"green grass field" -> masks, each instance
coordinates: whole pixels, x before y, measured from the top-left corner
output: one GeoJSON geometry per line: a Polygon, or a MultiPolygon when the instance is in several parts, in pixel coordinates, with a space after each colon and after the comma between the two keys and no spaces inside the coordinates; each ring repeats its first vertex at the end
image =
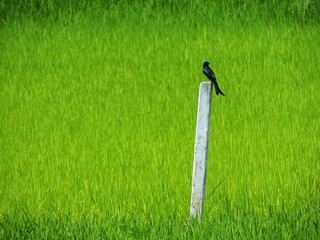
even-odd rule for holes
{"type": "Polygon", "coordinates": [[[281,16],[270,21],[267,14],[238,16],[233,14],[218,21],[196,12],[192,15],[186,11],[173,8],[170,12],[130,12],[130,7],[124,12],[115,7],[99,12],[96,7],[91,11],[81,11],[73,13],[54,13],[52,18],[41,15],[33,17],[22,13],[3,15],[0,27],[0,239],[255,239],[320,239],[320,107],[319,77],[320,71],[320,31],[318,23],[301,10],[298,22],[281,16]],[[227,97],[213,96],[212,104],[207,181],[207,193],[203,218],[200,224],[189,216],[198,91],[199,83],[206,80],[201,71],[204,60],[209,61],[216,74],[220,86],[227,97]],[[223,178],[222,184],[213,191],[223,178]]]}

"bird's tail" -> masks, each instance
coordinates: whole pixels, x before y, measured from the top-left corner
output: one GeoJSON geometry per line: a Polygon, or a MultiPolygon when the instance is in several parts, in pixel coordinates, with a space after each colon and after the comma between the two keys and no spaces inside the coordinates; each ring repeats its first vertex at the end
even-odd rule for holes
{"type": "Polygon", "coordinates": [[[215,88],[216,94],[216,95],[220,95],[219,94],[223,96],[225,96],[225,95],[221,90],[218,85],[217,82],[213,81],[212,82],[215,88]]]}
{"type": "Polygon", "coordinates": [[[218,91],[217,96],[219,94],[223,96],[225,96],[225,95],[221,90],[219,87],[219,93],[218,91]]]}

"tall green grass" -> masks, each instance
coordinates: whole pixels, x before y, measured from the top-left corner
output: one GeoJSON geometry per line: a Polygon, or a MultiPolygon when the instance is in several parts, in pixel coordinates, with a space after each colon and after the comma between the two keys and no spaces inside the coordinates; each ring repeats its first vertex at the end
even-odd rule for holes
{"type": "Polygon", "coordinates": [[[34,18],[48,18],[52,21],[68,15],[74,16],[81,12],[90,15],[105,14],[111,19],[118,19],[138,17],[138,18],[166,16],[171,15],[192,18],[196,21],[200,18],[206,17],[210,22],[225,19],[232,19],[244,21],[255,21],[259,20],[268,21],[279,20],[296,21],[302,23],[311,21],[312,22],[320,23],[320,18],[318,13],[320,12],[320,3],[316,0],[297,0],[293,1],[287,0],[266,1],[258,0],[247,1],[243,0],[215,1],[206,1],[194,0],[186,1],[178,0],[174,1],[170,0],[162,1],[147,0],[143,1],[139,0],[113,0],[109,1],[101,0],[90,1],[82,0],[6,0],[0,0],[0,18],[5,20],[9,18],[19,19],[32,16],[34,18]]]}
{"type": "MultiPolygon", "coordinates": [[[[60,238],[186,238],[317,239],[319,235],[319,208],[320,204],[319,181],[319,65],[319,28],[311,24],[299,25],[282,21],[270,23],[260,22],[243,23],[241,19],[215,23],[190,16],[191,20],[171,15],[166,18],[139,17],[113,21],[106,14],[90,17],[80,11],[69,22],[67,14],[55,21],[48,20],[40,21],[26,16],[22,22],[7,20],[1,29],[0,53],[0,238],[9,239],[60,238]],[[200,71],[204,60],[209,61],[217,76],[220,87],[228,96],[213,98],[205,211],[201,224],[189,219],[189,211],[195,127],[199,83],[206,78],[200,71]],[[222,184],[213,192],[214,188],[223,179],[222,184]]],[[[120,17],[114,8],[108,14],[120,17]]]]}

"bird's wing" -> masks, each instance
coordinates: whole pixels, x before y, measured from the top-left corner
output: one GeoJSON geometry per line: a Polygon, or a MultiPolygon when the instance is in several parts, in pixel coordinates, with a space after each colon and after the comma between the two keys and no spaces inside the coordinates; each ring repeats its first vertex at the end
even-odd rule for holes
{"type": "Polygon", "coordinates": [[[206,76],[211,80],[216,80],[216,78],[214,74],[214,73],[210,67],[205,67],[204,69],[206,73],[206,76]]]}
{"type": "Polygon", "coordinates": [[[203,68],[203,73],[209,78],[207,79],[214,80],[215,79],[214,75],[212,71],[209,71],[211,70],[206,67],[203,68]]]}
{"type": "Polygon", "coordinates": [[[213,72],[214,71],[210,71],[210,75],[212,80],[216,81],[216,78],[213,72]]]}
{"type": "Polygon", "coordinates": [[[207,69],[209,70],[210,76],[212,80],[216,80],[215,74],[214,73],[212,69],[211,68],[207,69]]]}

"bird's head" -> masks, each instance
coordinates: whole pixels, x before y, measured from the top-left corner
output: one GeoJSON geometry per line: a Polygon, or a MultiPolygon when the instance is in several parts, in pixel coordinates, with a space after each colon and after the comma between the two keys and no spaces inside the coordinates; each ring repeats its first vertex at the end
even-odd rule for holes
{"type": "Polygon", "coordinates": [[[206,61],[203,63],[203,67],[207,67],[209,64],[210,63],[206,61]]]}

